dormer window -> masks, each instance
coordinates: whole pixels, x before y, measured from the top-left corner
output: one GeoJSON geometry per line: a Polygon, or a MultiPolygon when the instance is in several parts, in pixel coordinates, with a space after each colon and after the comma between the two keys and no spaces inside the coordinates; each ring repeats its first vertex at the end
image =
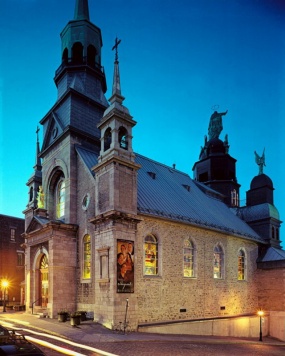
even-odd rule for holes
{"type": "Polygon", "coordinates": [[[152,172],[147,172],[152,179],[156,179],[156,173],[152,172]]]}

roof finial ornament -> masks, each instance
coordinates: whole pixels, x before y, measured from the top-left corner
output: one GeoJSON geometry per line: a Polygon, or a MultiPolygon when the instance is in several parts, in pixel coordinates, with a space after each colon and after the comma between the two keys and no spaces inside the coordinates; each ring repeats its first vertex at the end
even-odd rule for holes
{"type": "Polygon", "coordinates": [[[113,51],[115,48],[115,62],[118,62],[118,46],[121,42],[122,41],[117,39],[119,38],[116,37],[115,42],[115,44],[112,48],[113,51]]]}
{"type": "Polygon", "coordinates": [[[263,166],[266,166],[265,161],[265,148],[264,148],[262,156],[259,156],[256,151],[254,151],[255,157],[255,161],[259,167],[259,175],[263,174],[263,166]]]}

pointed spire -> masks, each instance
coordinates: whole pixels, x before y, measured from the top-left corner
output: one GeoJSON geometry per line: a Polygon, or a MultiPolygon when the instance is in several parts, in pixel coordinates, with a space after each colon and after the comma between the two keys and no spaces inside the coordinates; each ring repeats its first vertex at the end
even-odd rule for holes
{"type": "Polygon", "coordinates": [[[41,160],[39,156],[40,152],[39,137],[38,133],[39,133],[40,130],[38,126],[36,132],[37,137],[36,148],[36,157],[34,169],[40,171],[41,171],[42,167],[41,162],[41,160]]]}
{"type": "Polygon", "coordinates": [[[121,105],[124,99],[124,98],[121,94],[120,75],[119,70],[118,51],[118,46],[121,42],[121,40],[117,40],[119,39],[116,36],[115,43],[115,44],[112,49],[113,51],[115,48],[115,53],[114,72],[113,79],[112,94],[111,98],[109,100],[111,104],[115,102],[117,102],[121,105]]]}
{"type": "Polygon", "coordinates": [[[88,0],[76,0],[75,10],[74,15],[74,20],[88,20],[89,22],[89,13],[88,0]]]}

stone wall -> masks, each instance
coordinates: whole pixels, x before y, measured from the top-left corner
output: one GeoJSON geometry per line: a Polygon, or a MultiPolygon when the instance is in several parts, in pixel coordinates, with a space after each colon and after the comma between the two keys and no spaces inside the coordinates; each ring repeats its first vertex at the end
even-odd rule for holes
{"type": "Polygon", "coordinates": [[[139,224],[135,248],[136,268],[135,292],[138,305],[138,323],[185,319],[191,319],[255,313],[258,307],[258,301],[256,273],[256,261],[258,250],[257,245],[249,241],[216,232],[187,225],[178,224],[144,217],[144,221],[139,224]],[[159,248],[159,276],[144,276],[143,271],[144,245],[144,237],[149,233],[153,234],[158,238],[159,248]],[[195,278],[183,278],[183,240],[188,237],[195,243],[197,259],[196,263],[197,271],[195,278]],[[213,279],[213,251],[217,242],[224,248],[225,264],[224,279],[213,279]],[[246,280],[237,280],[238,270],[238,251],[242,247],[246,254],[246,280]]]}

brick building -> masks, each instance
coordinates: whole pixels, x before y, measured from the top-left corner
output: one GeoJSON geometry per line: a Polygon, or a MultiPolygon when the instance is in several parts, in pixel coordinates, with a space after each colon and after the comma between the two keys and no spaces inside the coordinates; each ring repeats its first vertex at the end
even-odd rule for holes
{"type": "Polygon", "coordinates": [[[61,63],[54,76],[59,98],[40,122],[43,127],[43,141],[41,150],[37,139],[37,160],[32,177],[28,181],[29,201],[25,210],[26,278],[26,309],[34,303],[53,318],[61,310],[86,310],[99,322],[109,327],[123,320],[128,298],[128,319],[134,328],[152,324],[226,317],[237,317],[255,314],[260,305],[259,292],[259,278],[265,261],[277,255],[285,261],[285,254],[280,245],[280,218],[273,201],[273,183],[263,172],[262,156],[257,161],[261,171],[252,180],[245,207],[239,207],[239,186],[236,175],[235,159],[230,156],[228,138],[220,140],[223,113],[214,112],[210,119],[209,130],[199,157],[193,168],[194,179],[173,167],[169,167],[133,152],[132,145],[132,130],[136,123],[123,103],[124,98],[121,92],[118,56],[119,41],[115,41],[115,55],[112,95],[108,102],[105,97],[106,81],[101,61],[102,31],[89,20],[88,0],[76,0],[74,19],[67,24],[61,34],[62,46],[61,63]]]}
{"type": "MultiPolygon", "coordinates": [[[[11,303],[24,304],[24,298],[25,300],[24,292],[25,270],[25,259],[24,248],[21,246],[24,242],[24,238],[22,235],[25,230],[25,220],[19,218],[3,215],[1,213],[0,218],[0,284],[4,279],[9,283],[6,299],[11,303]]],[[[3,288],[1,291],[1,303],[3,302],[4,294],[3,296],[3,288]]]]}

